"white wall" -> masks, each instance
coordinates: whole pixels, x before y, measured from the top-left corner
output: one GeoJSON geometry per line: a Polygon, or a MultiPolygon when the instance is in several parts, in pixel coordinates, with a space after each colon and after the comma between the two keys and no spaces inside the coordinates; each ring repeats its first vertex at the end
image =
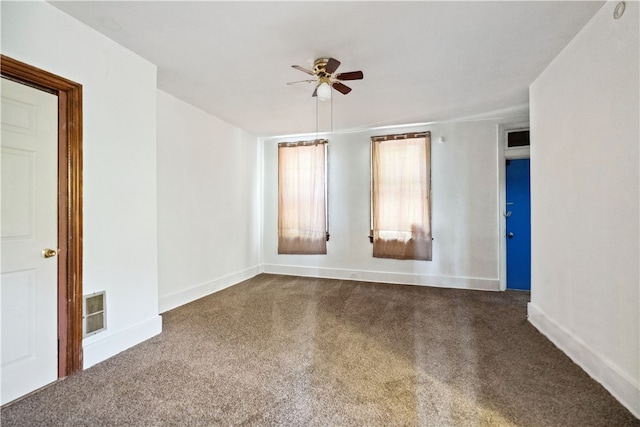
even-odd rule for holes
{"type": "Polygon", "coordinates": [[[159,307],[162,312],[254,276],[260,272],[261,231],[260,226],[260,195],[259,188],[260,166],[257,138],[159,90],[157,100],[158,124],[158,181],[159,307]]]}
{"type": "Polygon", "coordinates": [[[39,2],[2,2],[2,53],[13,58],[83,84],[84,229],[83,290],[85,294],[106,290],[107,316],[107,330],[85,339],[83,343],[85,368],[161,332],[161,318],[158,314],[156,192],[156,67],[148,62],[48,4],[39,2]]]}
{"type": "Polygon", "coordinates": [[[604,386],[636,415],[640,417],[640,357],[639,196],[640,190],[639,167],[639,2],[626,2],[626,12],[620,20],[614,20],[612,16],[616,2],[608,2],[534,82],[530,90],[531,116],[532,290],[529,312],[531,322],[604,386]]]}
{"type": "Polygon", "coordinates": [[[263,267],[265,272],[437,286],[495,290],[499,290],[499,239],[498,124],[528,120],[526,116],[512,118],[437,124],[412,128],[407,127],[329,135],[329,202],[330,238],[327,255],[277,255],[277,144],[282,139],[268,139],[264,141],[264,224],[263,267]],[[370,136],[417,131],[430,130],[432,134],[432,190],[433,262],[372,258],[372,245],[369,241],[369,222],[370,136]],[[437,143],[441,135],[446,139],[445,143],[437,143]]]}

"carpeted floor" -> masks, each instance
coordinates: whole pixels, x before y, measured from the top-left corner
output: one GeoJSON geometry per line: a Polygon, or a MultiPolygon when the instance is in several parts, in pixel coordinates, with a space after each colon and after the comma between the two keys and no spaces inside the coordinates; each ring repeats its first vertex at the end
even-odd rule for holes
{"type": "Polygon", "coordinates": [[[252,279],[164,314],[162,334],[91,368],[1,409],[1,426],[228,426],[232,425],[329,426],[640,426],[640,422],[526,321],[527,293],[470,291],[306,278],[262,274],[252,279]]]}

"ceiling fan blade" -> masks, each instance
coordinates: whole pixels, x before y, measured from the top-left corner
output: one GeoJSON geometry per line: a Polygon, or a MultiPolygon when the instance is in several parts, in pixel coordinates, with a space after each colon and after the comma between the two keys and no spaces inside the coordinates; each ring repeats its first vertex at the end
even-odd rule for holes
{"type": "Polygon", "coordinates": [[[337,60],[333,58],[329,58],[325,67],[325,72],[328,74],[332,74],[336,71],[340,64],[341,63],[337,60]]]}
{"type": "Polygon", "coordinates": [[[306,73],[310,75],[314,75],[316,74],[312,71],[297,65],[292,65],[292,68],[294,68],[301,71],[306,73]]]}
{"type": "Polygon", "coordinates": [[[289,82],[285,83],[288,85],[291,85],[299,83],[310,83],[318,81],[314,79],[307,79],[309,80],[304,80],[289,82]]]}
{"type": "Polygon", "coordinates": [[[349,87],[339,82],[334,82],[332,85],[332,87],[341,93],[345,95],[349,93],[352,89],[349,87]]]}
{"type": "Polygon", "coordinates": [[[317,91],[319,84],[314,90],[313,95],[312,93],[312,97],[316,97],[317,95],[317,91]]]}
{"type": "Polygon", "coordinates": [[[350,72],[340,73],[335,76],[336,79],[344,81],[349,80],[356,80],[363,79],[363,72],[361,71],[354,71],[350,72]]]}

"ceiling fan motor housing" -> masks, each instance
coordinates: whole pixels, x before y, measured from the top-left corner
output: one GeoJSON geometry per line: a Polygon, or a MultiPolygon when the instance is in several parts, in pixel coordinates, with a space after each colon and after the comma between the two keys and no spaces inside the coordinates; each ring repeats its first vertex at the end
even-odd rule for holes
{"type": "Polygon", "coordinates": [[[326,66],[329,60],[328,58],[320,58],[315,60],[313,70],[316,75],[320,78],[324,78],[329,76],[331,75],[326,72],[326,66]]]}

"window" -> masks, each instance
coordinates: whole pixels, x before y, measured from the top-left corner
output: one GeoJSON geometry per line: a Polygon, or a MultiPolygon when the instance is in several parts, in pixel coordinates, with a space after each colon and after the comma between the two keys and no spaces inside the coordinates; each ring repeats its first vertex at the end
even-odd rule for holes
{"type": "Polygon", "coordinates": [[[373,256],[381,258],[432,260],[432,242],[430,218],[430,132],[417,134],[392,135],[371,138],[371,233],[370,237],[373,243],[373,256]]]}
{"type": "Polygon", "coordinates": [[[279,143],[278,151],[278,254],[327,254],[326,243],[329,237],[328,231],[326,186],[327,140],[317,140],[293,143],[279,143]]]}

